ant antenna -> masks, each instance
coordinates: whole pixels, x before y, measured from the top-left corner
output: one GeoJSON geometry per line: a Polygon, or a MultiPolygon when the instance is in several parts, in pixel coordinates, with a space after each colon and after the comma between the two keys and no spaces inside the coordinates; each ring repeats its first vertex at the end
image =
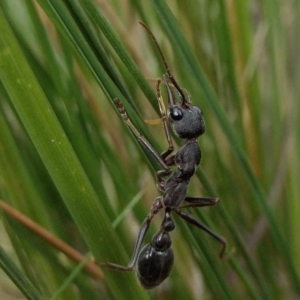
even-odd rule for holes
{"type": "Polygon", "coordinates": [[[170,80],[175,87],[179,93],[182,99],[182,100],[183,105],[186,101],[186,100],[185,96],[180,87],[171,73],[165,58],[163,53],[154,35],[148,26],[144,23],[140,21],[139,20],[140,25],[141,25],[146,29],[153,41],[162,59],[163,63],[165,67],[170,80]]]}

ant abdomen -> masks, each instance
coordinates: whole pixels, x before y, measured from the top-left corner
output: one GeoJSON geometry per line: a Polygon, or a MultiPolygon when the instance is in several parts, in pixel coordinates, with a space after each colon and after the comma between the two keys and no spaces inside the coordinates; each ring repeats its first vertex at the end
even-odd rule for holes
{"type": "Polygon", "coordinates": [[[166,249],[163,251],[156,250],[151,244],[147,244],[141,251],[138,259],[137,266],[137,274],[142,286],[146,289],[150,289],[155,287],[162,283],[169,275],[172,269],[174,260],[174,256],[173,252],[171,248],[166,249]]]}

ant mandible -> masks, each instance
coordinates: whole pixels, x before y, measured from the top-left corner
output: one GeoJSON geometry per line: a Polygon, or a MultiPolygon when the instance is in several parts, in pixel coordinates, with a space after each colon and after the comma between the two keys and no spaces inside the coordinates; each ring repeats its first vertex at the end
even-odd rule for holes
{"type": "Polygon", "coordinates": [[[133,254],[128,266],[122,266],[112,263],[105,263],[101,266],[123,271],[132,271],[137,263],[137,275],[143,287],[149,289],[156,287],[164,281],[170,273],[174,262],[174,255],[171,246],[172,243],[170,233],[175,229],[175,225],[171,215],[174,212],[191,224],[207,232],[223,245],[219,256],[222,257],[226,247],[226,240],[212,231],[193,216],[182,211],[181,208],[194,207],[200,207],[216,205],[219,201],[218,199],[205,197],[187,197],[187,188],[190,180],[200,163],[201,157],[201,152],[198,143],[198,137],[205,133],[205,123],[200,108],[191,104],[171,73],[161,49],[155,37],[149,28],[144,23],[139,22],[149,33],[159,52],[167,72],[162,78],[167,90],[168,100],[168,110],[166,111],[161,94],[160,88],[161,80],[158,80],[156,86],[156,93],[164,129],[169,147],[162,154],[158,154],[152,146],[138,131],[129,118],[123,106],[117,98],[114,102],[119,112],[140,143],[152,154],[159,163],[163,169],[156,173],[156,179],[157,187],[161,190],[163,194],[155,199],[150,212],[142,224],[138,235],[133,254]],[[154,216],[164,208],[165,212],[164,220],[162,222],[160,230],[155,234],[150,243],[141,250],[142,244],[151,222],[154,216]],[[169,129],[168,121],[170,124],[175,134],[183,141],[177,152],[173,155],[174,148],[172,138],[169,129]],[[180,101],[176,103],[171,87],[177,91],[180,101]],[[176,168],[173,173],[170,167],[176,164],[176,168]],[[185,200],[186,204],[181,205],[185,200]]]}

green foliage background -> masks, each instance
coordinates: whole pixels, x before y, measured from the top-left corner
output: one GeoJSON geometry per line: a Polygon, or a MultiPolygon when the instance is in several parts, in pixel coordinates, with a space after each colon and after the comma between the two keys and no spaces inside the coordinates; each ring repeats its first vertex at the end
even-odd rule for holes
{"type": "MultiPolygon", "coordinates": [[[[300,296],[299,263],[299,177],[300,126],[299,122],[300,36],[300,2],[296,0],[228,1],[220,0],[154,1],[30,0],[1,0],[0,6],[0,195],[2,199],[84,254],[91,251],[97,261],[126,264],[130,258],[139,226],[149,211],[153,201],[158,195],[153,174],[159,167],[150,155],[140,147],[119,117],[112,104],[114,98],[120,98],[135,125],[159,152],[167,148],[162,128],[158,126],[146,126],[144,119],[158,119],[158,108],[154,90],[155,80],[166,72],[148,35],[137,21],[143,21],[151,28],[163,49],[171,70],[180,85],[188,90],[194,103],[204,111],[207,133],[199,140],[203,157],[200,167],[190,186],[189,195],[217,196],[221,201],[218,206],[190,211],[228,241],[227,256],[222,260],[218,259],[219,244],[209,236],[176,218],[177,229],[172,236],[175,255],[175,266],[170,278],[156,290],[146,291],[141,288],[134,274],[105,270],[105,283],[95,280],[45,242],[2,213],[3,227],[0,240],[0,265],[4,272],[1,276],[10,278],[28,299],[296,299],[300,296]],[[4,232],[9,236],[10,243],[5,242],[4,232]]],[[[150,228],[146,241],[158,230],[161,219],[158,215],[150,228]]],[[[9,289],[2,284],[0,289],[9,289]]]]}

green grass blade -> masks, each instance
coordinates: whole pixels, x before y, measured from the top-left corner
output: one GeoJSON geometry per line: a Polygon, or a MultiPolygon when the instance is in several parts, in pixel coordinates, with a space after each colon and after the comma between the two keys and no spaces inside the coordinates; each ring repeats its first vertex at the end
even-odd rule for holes
{"type": "MultiPolygon", "coordinates": [[[[105,213],[105,209],[101,205],[83,169],[74,153],[45,96],[20,50],[8,25],[1,10],[0,19],[0,31],[2,32],[0,40],[0,78],[7,92],[10,96],[14,106],[22,122],[33,142],[64,201],[87,243],[95,255],[97,260],[102,261],[110,257],[112,261],[117,261],[121,252],[122,246],[118,241],[112,228],[110,222],[105,213]],[[102,238],[100,237],[105,237],[105,242],[111,246],[111,249],[106,247],[99,247],[99,242],[102,238]],[[85,223],[88,218],[89,224],[85,223]]],[[[143,294],[138,287],[133,277],[123,274],[122,283],[130,287],[125,294],[120,291],[119,283],[114,275],[113,277],[109,271],[108,276],[112,291],[118,299],[126,299],[134,297],[138,294],[140,299],[143,299],[143,294]]]]}
{"type": "Polygon", "coordinates": [[[0,245],[0,266],[16,285],[27,299],[34,300],[39,300],[44,299],[38,291],[31,283],[27,278],[17,267],[11,260],[2,247],[0,245]]]}
{"type": "Polygon", "coordinates": [[[93,1],[89,0],[82,0],[82,6],[90,17],[101,30],[104,34],[126,67],[132,75],[138,84],[145,95],[155,108],[157,104],[156,96],[152,89],[149,86],[148,82],[146,81],[144,76],[139,69],[136,64],[123,46],[121,42],[103,15],[102,15],[100,10],[98,10],[93,1]]]}

